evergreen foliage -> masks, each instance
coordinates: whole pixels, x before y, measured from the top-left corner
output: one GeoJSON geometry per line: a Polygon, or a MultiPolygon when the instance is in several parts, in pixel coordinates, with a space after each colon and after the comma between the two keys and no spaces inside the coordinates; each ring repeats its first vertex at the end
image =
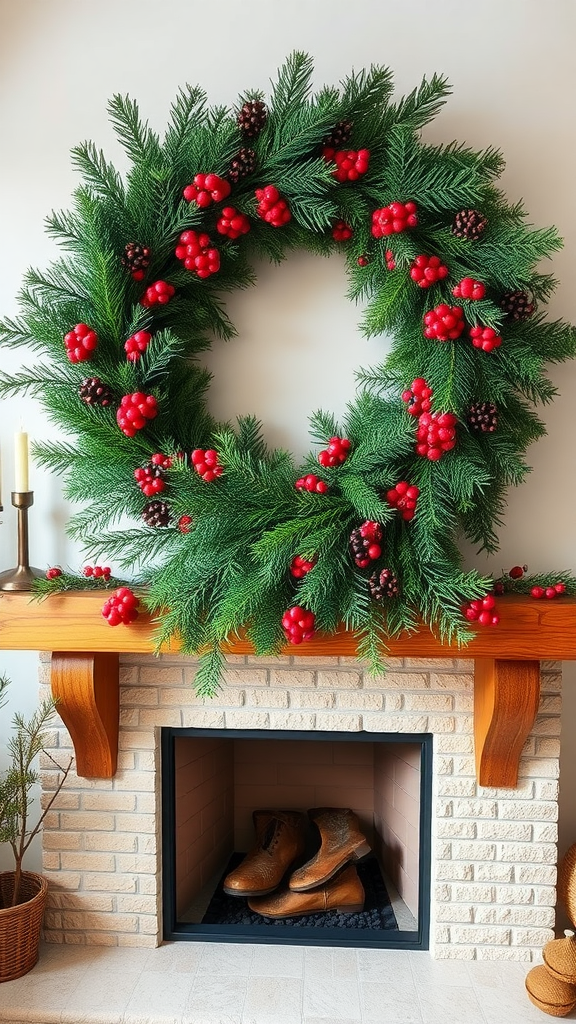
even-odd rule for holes
{"type": "MultiPolygon", "coordinates": [[[[71,211],[51,213],[46,228],[64,252],[46,271],[29,270],[20,295],[20,317],[0,323],[0,343],[28,347],[40,357],[33,366],[0,382],[0,395],[32,392],[70,440],[37,443],[34,454],[39,463],[64,476],[67,496],[88,505],[74,515],[69,528],[93,556],[102,554],[145,586],[147,607],[158,616],[158,644],[178,633],[185,650],[201,653],[196,689],[206,697],[217,689],[226,643],[243,630],[259,653],[278,653],[285,641],[280,619],[287,608],[297,604],[315,613],[316,628],[330,632],[343,623],[357,635],[359,654],[378,670],[387,637],[426,624],[441,638],[465,643],[471,631],[461,606],[486,594],[492,581],[462,569],[457,539],[462,534],[487,551],[496,551],[507,487],[525,478],[527,446],[545,431],[534,407],[555,397],[544,364],[569,358],[576,352],[576,332],[567,323],[546,320],[544,307],[556,283],[540,266],[561,245],[556,229],[530,227],[521,204],[510,204],[495,183],[503,167],[502,155],[491,147],[479,153],[457,143],[432,146],[422,142],[418,131],[437,114],[450,91],[444,77],[434,75],[400,102],[391,103],[392,81],[387,68],[372,67],[312,94],[313,65],[307,54],[293,53],[277,74],[261,133],[246,142],[233,109],[211,108],[201,88],[185,86],[176,96],[162,140],[142,119],[135,101],[116,95],[109,106],[110,118],[131,165],[124,179],[91,141],[76,147],[72,158],[82,177],[71,211]],[[235,425],[214,423],[204,403],[209,377],[197,361],[215,335],[229,340],[236,333],[222,301],[227,291],[253,284],[252,260],[261,255],[279,263],[290,249],[305,247],[323,254],[339,248],[347,258],[351,297],[369,300],[361,326],[366,336],[391,332],[394,346],[384,365],[359,373],[359,390],[341,427],[329,412],[315,412],[310,425],[311,440],[324,449],[331,437],[348,437],[352,450],[340,466],[319,467],[316,449],[297,467],[287,452],[267,449],[258,422],[246,417],[235,425]],[[400,394],[422,376],[433,390],[432,411],[457,416],[456,445],[433,462],[415,451],[416,421],[400,394]],[[228,199],[205,208],[184,200],[183,191],[197,173],[226,176],[231,162],[247,144],[255,152],[255,169],[235,183],[228,199]],[[148,464],[154,452],[171,457],[162,494],[171,512],[168,526],[150,528],[141,517],[147,500],[136,484],[133,471],[148,464]],[[182,266],[173,252],[184,230],[207,232],[220,253],[220,271],[202,280],[182,266]],[[351,125],[345,150],[369,149],[369,170],[355,180],[338,182],[323,147],[338,124],[351,125]],[[131,439],[119,430],[115,415],[121,397],[138,392],[155,396],[160,413],[131,439]],[[462,306],[467,328],[455,341],[440,342],[423,337],[423,314],[442,303],[462,306]],[[418,226],[377,239],[370,230],[373,210],[408,201],[418,204],[418,226]],[[383,526],[382,556],[363,570],[355,565],[349,549],[350,533],[367,519],[383,526]],[[273,184],[291,208],[290,222],[276,229],[258,216],[255,190],[273,184]],[[88,324],[98,334],[98,346],[87,364],[69,362],[62,337],[78,323],[88,324]],[[450,274],[422,289],[410,277],[411,263],[418,255],[439,256],[450,274]],[[233,241],[216,233],[221,207],[231,205],[250,218],[250,231],[233,241]],[[385,497],[400,480],[420,488],[414,518],[404,519],[385,497]],[[401,583],[399,596],[374,602],[367,583],[372,570],[390,568],[401,583]],[[489,222],[481,238],[456,237],[451,230],[456,213],[479,210],[489,222]],[[473,433],[466,418],[471,404],[494,403],[499,422],[495,432],[473,433]],[[223,475],[208,483],[192,469],[191,450],[215,448],[223,475]],[[88,373],[102,380],[117,401],[103,407],[81,401],[78,390],[88,373]],[[515,320],[500,307],[505,293],[525,291],[539,308],[530,318],[515,320]],[[128,242],[147,247],[151,255],[143,279],[135,279],[123,259],[128,242]],[[166,280],[176,288],[171,302],[146,309],[140,302],[147,285],[166,280]],[[474,325],[493,328],[503,342],[491,353],[473,348],[467,331],[474,325]],[[487,292],[481,300],[455,299],[451,288],[466,276],[482,281],[487,292]],[[153,336],[140,360],[127,361],[123,343],[138,330],[153,336]],[[325,494],[298,489],[296,480],[312,472],[329,486],[325,494]],[[315,561],[314,568],[298,581],[289,572],[295,554],[315,561]],[[341,218],[354,230],[350,241],[334,242],[332,227],[341,218]]],[[[65,574],[39,585],[40,592],[99,584],[65,574]]],[[[256,90],[241,95],[235,108],[264,95],[256,90]]]]}

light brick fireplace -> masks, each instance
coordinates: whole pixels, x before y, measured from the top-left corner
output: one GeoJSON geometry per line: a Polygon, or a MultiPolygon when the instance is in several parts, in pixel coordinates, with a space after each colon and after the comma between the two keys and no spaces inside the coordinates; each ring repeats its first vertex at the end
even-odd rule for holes
{"type": "MultiPolygon", "coordinates": [[[[45,924],[46,938],[51,942],[152,947],[161,941],[160,727],[212,729],[433,734],[430,952],[435,959],[530,960],[554,934],[558,777],[560,740],[561,678],[557,662],[541,662],[541,707],[522,754],[517,789],[486,788],[477,784],[473,744],[473,661],[454,658],[391,658],[386,675],[375,679],[352,657],[286,657],[268,660],[241,655],[229,656],[225,685],[215,701],[203,702],[193,692],[194,661],[179,655],[122,654],[121,668],[119,760],[117,773],[109,780],[71,776],[44,825],[44,870],[51,884],[45,924]]],[[[57,757],[72,751],[69,735],[63,725],[53,729],[51,752],[57,757]]],[[[55,774],[50,759],[43,760],[44,801],[55,784],[55,774]]],[[[43,684],[48,684],[50,654],[42,657],[43,684]]],[[[389,828],[403,829],[391,813],[389,828]]]]}

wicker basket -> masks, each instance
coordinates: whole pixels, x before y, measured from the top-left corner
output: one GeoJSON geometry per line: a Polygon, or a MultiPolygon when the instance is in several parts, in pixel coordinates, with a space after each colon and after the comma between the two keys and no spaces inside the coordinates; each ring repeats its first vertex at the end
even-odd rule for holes
{"type": "Polygon", "coordinates": [[[558,902],[564,905],[572,925],[576,926],[576,842],[566,852],[559,867],[557,889],[558,902]]]}
{"type": "Polygon", "coordinates": [[[22,901],[15,907],[10,907],[14,885],[14,872],[1,872],[0,877],[0,983],[16,979],[22,976],[32,969],[37,962],[42,921],[48,892],[48,884],[43,876],[30,872],[22,872],[20,895],[22,901]]]}

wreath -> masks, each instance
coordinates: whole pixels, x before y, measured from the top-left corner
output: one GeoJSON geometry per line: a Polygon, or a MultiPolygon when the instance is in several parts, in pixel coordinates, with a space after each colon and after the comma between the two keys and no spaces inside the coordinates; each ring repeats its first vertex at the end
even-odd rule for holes
{"type": "MultiPolygon", "coordinates": [[[[388,637],[427,625],[443,640],[465,644],[473,629],[498,620],[494,594],[510,587],[575,592],[574,580],[561,573],[499,582],[463,568],[457,538],[464,536],[488,552],[495,551],[507,486],[524,480],[528,445],[545,432],[534,408],[555,396],[543,363],[568,359],[576,352],[576,331],[565,323],[545,319],[544,308],[556,282],[538,264],[562,245],[555,228],[531,228],[520,203],[510,204],[495,183],[504,163],[495,148],[477,152],[460,144],[430,145],[419,134],[450,93],[445,78],[435,75],[399,102],[393,102],[391,73],[380,66],[348,76],[341,85],[311,93],[312,61],[296,52],[282,65],[267,101],[259,90],[244,93],[233,110],[210,106],[200,87],[178,92],[163,140],[149,128],[131,99],[116,95],[109,105],[111,120],[131,164],[124,179],[90,140],[72,151],[83,179],[70,212],[53,212],[46,227],[65,252],[45,271],[29,270],[20,294],[21,315],[0,325],[1,342],[29,347],[45,359],[1,382],[0,393],[33,392],[68,439],[35,443],[35,460],[65,477],[66,497],[84,503],[67,528],[95,558],[113,559],[143,589],[143,601],[158,618],[158,645],[178,633],[184,651],[202,653],[195,686],[207,696],[218,686],[226,643],[242,630],[259,654],[279,653],[288,640],[297,645],[318,630],[331,634],[342,623],[356,635],[358,655],[379,670],[388,637]],[[200,360],[214,336],[229,340],[235,333],[222,301],[225,292],[254,283],[253,256],[279,261],[301,246],[321,255],[340,250],[348,267],[351,298],[368,302],[360,328],[367,335],[391,334],[392,350],[381,366],[359,373],[359,389],[341,425],[325,410],[311,416],[310,432],[315,448],[298,467],[288,452],[267,447],[255,417],[217,424],[205,406],[209,377],[200,360]]],[[[39,590],[121,583],[98,566],[80,577],[53,567],[39,590]]],[[[136,599],[120,588],[105,607],[110,622],[130,621],[136,599]]]]}

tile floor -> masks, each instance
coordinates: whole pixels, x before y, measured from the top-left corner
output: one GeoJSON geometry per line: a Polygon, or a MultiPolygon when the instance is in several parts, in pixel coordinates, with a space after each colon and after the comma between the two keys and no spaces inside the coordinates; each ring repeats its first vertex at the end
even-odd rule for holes
{"type": "MultiPolygon", "coordinates": [[[[433,961],[426,952],[287,946],[177,942],[152,950],[112,947],[43,945],[39,964],[26,977],[0,985],[0,1021],[9,1024],[237,1024],[539,1024],[548,1018],[528,1001],[523,982],[529,965],[507,962],[433,961]]],[[[566,1019],[576,1020],[576,1012],[566,1019]]]]}

